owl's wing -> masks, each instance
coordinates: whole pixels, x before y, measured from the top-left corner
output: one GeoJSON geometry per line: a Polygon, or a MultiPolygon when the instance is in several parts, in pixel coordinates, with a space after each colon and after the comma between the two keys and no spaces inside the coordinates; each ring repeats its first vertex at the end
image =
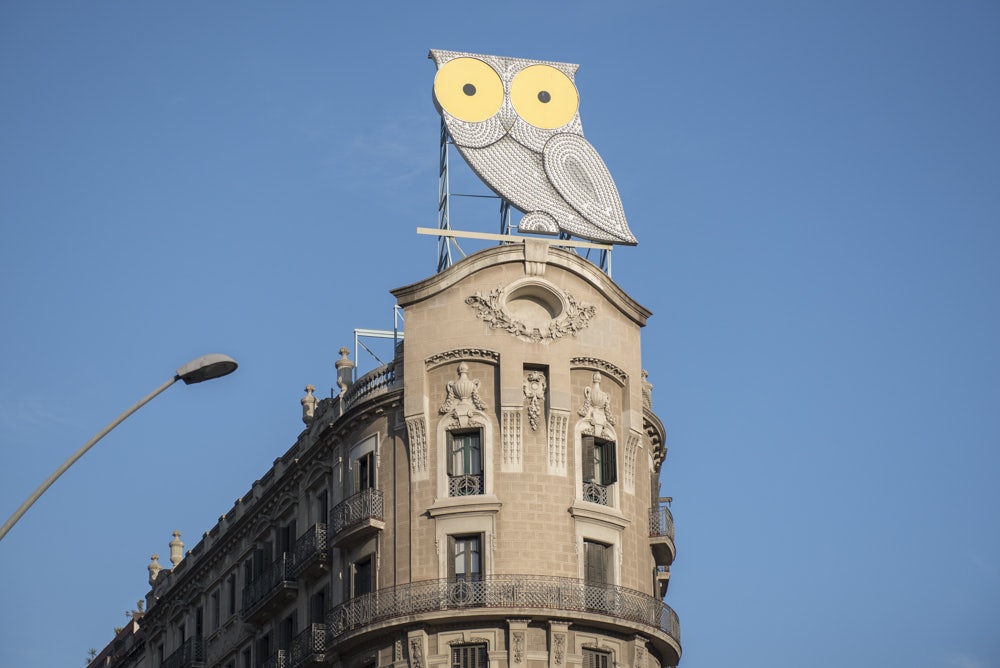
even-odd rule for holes
{"type": "MultiPolygon", "coordinates": [[[[590,143],[581,135],[562,133],[554,136],[547,141],[543,150],[543,164],[548,179],[562,197],[583,219],[623,244],[634,245],[638,242],[628,227],[619,194],[609,171],[600,156],[590,143]]],[[[570,233],[585,237],[591,236],[583,230],[566,229],[570,233]]]]}

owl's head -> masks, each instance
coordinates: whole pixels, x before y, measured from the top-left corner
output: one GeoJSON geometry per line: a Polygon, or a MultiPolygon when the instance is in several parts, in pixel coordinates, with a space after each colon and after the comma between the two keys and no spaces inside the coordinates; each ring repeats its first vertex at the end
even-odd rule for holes
{"type": "Polygon", "coordinates": [[[436,50],[431,50],[429,56],[438,66],[434,82],[434,101],[454,142],[461,147],[478,148],[490,145],[508,134],[519,143],[539,153],[552,135],[566,133],[583,135],[579,112],[579,96],[573,79],[578,65],[436,50]]]}

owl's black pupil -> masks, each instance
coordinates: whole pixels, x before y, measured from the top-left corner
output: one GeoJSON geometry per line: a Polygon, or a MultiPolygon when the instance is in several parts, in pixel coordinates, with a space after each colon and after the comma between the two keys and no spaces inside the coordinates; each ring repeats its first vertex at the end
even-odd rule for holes
{"type": "Polygon", "coordinates": [[[466,83],[463,87],[463,91],[467,96],[471,96],[475,95],[476,91],[476,87],[470,83],[466,83]]]}
{"type": "Polygon", "coordinates": [[[538,97],[539,101],[543,103],[548,103],[551,99],[551,94],[547,91],[543,90],[538,93],[538,97]]]}

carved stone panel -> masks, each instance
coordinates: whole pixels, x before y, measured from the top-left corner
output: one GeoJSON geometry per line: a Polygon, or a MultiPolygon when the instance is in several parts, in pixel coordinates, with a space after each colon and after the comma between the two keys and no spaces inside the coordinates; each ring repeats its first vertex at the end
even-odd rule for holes
{"type": "Polygon", "coordinates": [[[504,408],[502,415],[502,455],[501,470],[508,472],[521,472],[523,464],[522,412],[520,408],[504,408]]]}
{"type": "Polygon", "coordinates": [[[566,476],[567,468],[567,445],[569,418],[569,414],[563,411],[553,410],[550,413],[547,433],[548,457],[548,474],[566,476]]]}
{"type": "Polygon", "coordinates": [[[423,414],[407,418],[406,423],[410,449],[411,465],[411,475],[414,480],[428,479],[429,475],[427,429],[425,416],[423,414]]]}

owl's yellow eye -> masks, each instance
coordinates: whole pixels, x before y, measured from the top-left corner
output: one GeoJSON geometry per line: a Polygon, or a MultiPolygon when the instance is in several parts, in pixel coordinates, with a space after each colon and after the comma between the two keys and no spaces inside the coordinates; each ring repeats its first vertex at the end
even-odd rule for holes
{"type": "Polygon", "coordinates": [[[574,84],[564,73],[550,66],[538,64],[527,67],[519,72],[512,81],[510,94],[513,105],[518,114],[530,124],[540,128],[551,129],[560,127],[571,121],[576,114],[579,103],[578,93],[574,84]]]}
{"type": "Polygon", "coordinates": [[[498,74],[490,65],[478,59],[466,57],[460,57],[446,62],[437,72],[434,82],[434,95],[439,105],[451,115],[463,121],[472,122],[483,121],[493,116],[501,107],[504,95],[503,85],[498,74]]]}

